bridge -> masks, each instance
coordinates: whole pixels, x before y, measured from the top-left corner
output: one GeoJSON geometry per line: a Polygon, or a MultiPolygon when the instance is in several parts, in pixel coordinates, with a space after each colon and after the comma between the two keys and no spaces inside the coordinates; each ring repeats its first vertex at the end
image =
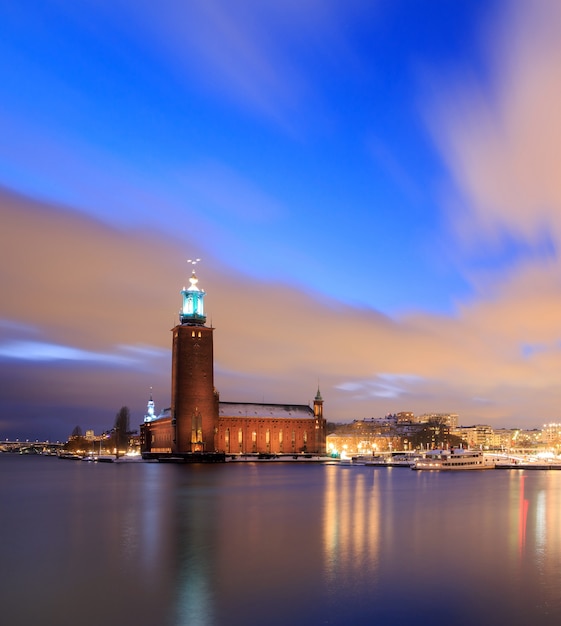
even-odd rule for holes
{"type": "Polygon", "coordinates": [[[0,452],[6,452],[27,454],[48,453],[54,453],[62,448],[65,444],[65,442],[61,442],[41,441],[37,440],[33,441],[27,440],[11,440],[7,439],[4,441],[0,442],[0,452]]]}

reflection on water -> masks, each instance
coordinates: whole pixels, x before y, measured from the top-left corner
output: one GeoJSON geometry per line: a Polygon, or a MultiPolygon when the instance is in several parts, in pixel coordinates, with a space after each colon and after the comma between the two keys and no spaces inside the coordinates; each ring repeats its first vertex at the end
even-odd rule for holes
{"type": "Polygon", "coordinates": [[[380,515],[380,498],[379,481],[375,480],[377,471],[357,472],[358,468],[330,466],[326,468],[325,477],[323,518],[322,523],[323,529],[324,575],[329,589],[334,588],[349,580],[348,571],[370,572],[370,581],[372,585],[376,584],[379,543],[380,515]]]}
{"type": "Polygon", "coordinates": [[[520,486],[519,520],[519,547],[521,552],[526,542],[527,519],[529,502],[525,497],[525,475],[518,475],[520,486]]]}
{"type": "Polygon", "coordinates": [[[526,540],[521,560],[521,568],[532,573],[532,590],[535,596],[535,606],[541,613],[559,618],[561,614],[561,594],[560,590],[561,575],[561,477],[555,472],[542,472],[534,471],[518,478],[524,486],[525,500],[524,506],[527,511],[526,540]]]}
{"type": "Polygon", "coordinates": [[[455,625],[488,624],[558,624],[561,614],[561,471],[413,472],[405,468],[346,467],[314,465],[245,464],[210,466],[180,466],[143,463],[126,465],[96,464],[0,455],[0,553],[2,557],[0,620],[7,624],[71,625],[120,624],[175,626],[360,624],[412,623],[423,625],[453,619],[455,625]]]}

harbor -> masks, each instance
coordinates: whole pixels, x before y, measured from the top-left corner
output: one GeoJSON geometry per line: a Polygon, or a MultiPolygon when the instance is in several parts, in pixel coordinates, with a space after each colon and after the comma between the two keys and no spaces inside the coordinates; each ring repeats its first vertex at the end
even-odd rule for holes
{"type": "Polygon", "coordinates": [[[343,458],[339,461],[344,464],[359,466],[380,467],[399,467],[417,470],[432,470],[457,471],[477,469],[514,470],[561,470],[561,457],[550,454],[540,454],[512,455],[502,452],[484,452],[480,450],[458,449],[435,449],[422,453],[418,451],[414,452],[399,452],[383,455],[359,455],[348,458],[343,458]]]}

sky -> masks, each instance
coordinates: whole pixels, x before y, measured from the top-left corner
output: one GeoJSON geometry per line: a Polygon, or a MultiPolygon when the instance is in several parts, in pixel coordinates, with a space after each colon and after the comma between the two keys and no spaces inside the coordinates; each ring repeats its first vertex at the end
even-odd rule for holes
{"type": "Polygon", "coordinates": [[[65,439],[76,426],[97,432],[110,428],[121,405],[130,407],[132,426],[142,423],[151,387],[157,411],[170,405],[171,335],[194,259],[214,337],[215,384],[223,401],[311,404],[319,384],[328,421],[346,422],[400,411],[458,413],[460,423],[530,428],[561,420],[561,107],[561,4],[555,0],[204,0],[147,2],[143,0],[21,0],[0,5],[0,398],[0,438],[65,439]]]}

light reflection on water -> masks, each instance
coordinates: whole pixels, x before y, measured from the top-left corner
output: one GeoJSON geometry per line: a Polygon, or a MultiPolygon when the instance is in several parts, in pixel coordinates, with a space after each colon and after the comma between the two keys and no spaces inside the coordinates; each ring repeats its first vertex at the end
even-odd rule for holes
{"type": "Polygon", "coordinates": [[[561,616],[561,471],[412,472],[408,469],[285,464],[245,464],[208,466],[180,466],[145,463],[122,465],[80,463],[49,458],[0,455],[0,600],[0,621],[9,624],[122,624],[175,626],[360,624],[413,623],[422,625],[452,619],[455,625],[488,624],[558,624],[561,616]]]}

